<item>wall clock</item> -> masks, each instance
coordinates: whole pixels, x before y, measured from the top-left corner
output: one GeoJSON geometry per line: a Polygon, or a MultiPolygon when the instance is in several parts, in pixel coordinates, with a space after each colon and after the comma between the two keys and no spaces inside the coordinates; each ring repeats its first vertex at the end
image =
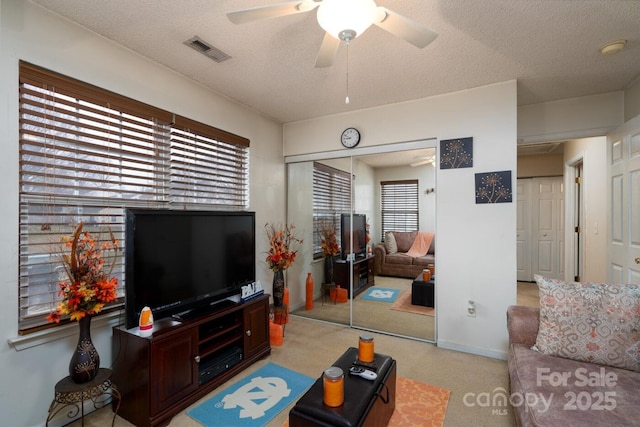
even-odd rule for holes
{"type": "Polygon", "coordinates": [[[341,142],[344,147],[349,148],[353,148],[359,144],[360,140],[360,133],[356,128],[351,127],[346,129],[342,133],[341,138],[341,142]]]}

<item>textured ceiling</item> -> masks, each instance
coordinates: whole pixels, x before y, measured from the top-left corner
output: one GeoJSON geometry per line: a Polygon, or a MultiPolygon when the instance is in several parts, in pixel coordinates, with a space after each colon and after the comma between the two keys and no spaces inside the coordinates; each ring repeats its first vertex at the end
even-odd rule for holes
{"type": "Polygon", "coordinates": [[[315,59],[324,33],[317,23],[315,11],[239,25],[232,24],[225,15],[230,11],[281,2],[274,0],[31,0],[36,3],[232,99],[283,123],[426,97],[514,79],[518,80],[518,104],[523,105],[573,97],[623,90],[640,75],[640,2],[627,0],[589,1],[585,0],[378,0],[377,4],[421,22],[440,35],[436,40],[424,49],[420,49],[374,26],[352,42],[349,48],[349,86],[350,104],[345,105],[346,83],[346,47],[341,45],[332,68],[314,68],[315,59]],[[196,35],[229,55],[231,59],[217,63],[182,43],[196,35]],[[601,45],[617,39],[628,39],[627,47],[618,54],[605,57],[598,53],[601,45]]]}

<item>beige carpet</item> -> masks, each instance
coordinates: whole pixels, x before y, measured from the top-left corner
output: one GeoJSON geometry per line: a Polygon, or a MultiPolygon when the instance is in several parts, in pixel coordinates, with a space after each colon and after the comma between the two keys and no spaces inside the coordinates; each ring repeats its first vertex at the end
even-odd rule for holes
{"type": "MultiPolygon", "coordinates": [[[[381,334],[374,334],[376,352],[392,356],[397,362],[397,375],[451,391],[443,427],[475,426],[510,427],[515,425],[511,408],[493,408],[477,403],[476,398],[482,393],[490,395],[502,389],[509,390],[506,361],[442,349],[427,343],[381,334]],[[499,412],[494,409],[506,409],[506,412],[499,412]]],[[[270,362],[276,363],[316,379],[350,346],[356,347],[361,331],[292,316],[287,327],[283,346],[273,347],[271,356],[256,363],[221,387],[228,386],[270,362]]],[[[112,413],[110,405],[87,416],[84,425],[88,427],[99,427],[110,425],[112,413]]],[[[201,427],[193,420],[182,411],[171,420],[168,427],[201,427]]],[[[287,417],[290,407],[286,409],[269,423],[267,427],[280,427],[287,417]]],[[[115,425],[119,427],[132,427],[130,423],[117,416],[115,425]]],[[[218,390],[214,390],[202,399],[212,397],[218,390]]],[[[79,427],[81,421],[76,421],[72,426],[79,427]]]]}
{"type": "Polygon", "coordinates": [[[401,311],[417,314],[429,316],[435,316],[435,309],[432,307],[428,307],[417,305],[411,304],[411,300],[412,292],[410,288],[403,294],[392,304],[391,309],[401,311]]]}
{"type": "MultiPolygon", "coordinates": [[[[426,340],[435,340],[435,318],[431,316],[426,316],[421,313],[406,311],[392,310],[392,303],[361,299],[365,292],[361,292],[353,301],[353,325],[359,327],[426,340]]],[[[337,323],[345,325],[349,325],[350,320],[349,303],[334,303],[327,298],[324,302],[319,298],[314,301],[314,306],[312,310],[305,310],[304,307],[294,311],[292,314],[309,318],[337,323]]],[[[400,291],[400,299],[411,287],[412,279],[375,276],[375,286],[385,288],[396,289],[400,291]]]]}

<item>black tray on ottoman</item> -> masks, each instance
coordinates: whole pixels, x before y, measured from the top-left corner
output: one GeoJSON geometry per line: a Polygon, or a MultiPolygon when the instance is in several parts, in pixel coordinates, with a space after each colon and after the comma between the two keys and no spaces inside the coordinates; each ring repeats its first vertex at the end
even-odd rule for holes
{"type": "Polygon", "coordinates": [[[387,425],[395,408],[396,386],[396,361],[390,357],[376,353],[374,363],[368,364],[378,375],[375,381],[371,381],[349,373],[349,369],[357,360],[358,349],[351,347],[331,366],[338,366],[345,372],[344,389],[345,400],[342,406],[334,408],[323,405],[323,380],[321,375],[312,386],[298,401],[289,414],[289,427],[314,426],[340,426],[344,427],[361,426],[367,426],[382,427],[387,425]]]}

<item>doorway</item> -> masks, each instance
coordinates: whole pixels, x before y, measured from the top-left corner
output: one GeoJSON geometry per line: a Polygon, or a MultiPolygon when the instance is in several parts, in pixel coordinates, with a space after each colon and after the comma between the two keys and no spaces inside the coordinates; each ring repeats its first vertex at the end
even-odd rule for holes
{"type": "Polygon", "coordinates": [[[522,178],[518,179],[517,237],[518,241],[518,277],[518,281],[531,282],[535,273],[549,278],[562,279],[564,275],[564,187],[563,177],[542,177],[540,178],[522,178]]]}

